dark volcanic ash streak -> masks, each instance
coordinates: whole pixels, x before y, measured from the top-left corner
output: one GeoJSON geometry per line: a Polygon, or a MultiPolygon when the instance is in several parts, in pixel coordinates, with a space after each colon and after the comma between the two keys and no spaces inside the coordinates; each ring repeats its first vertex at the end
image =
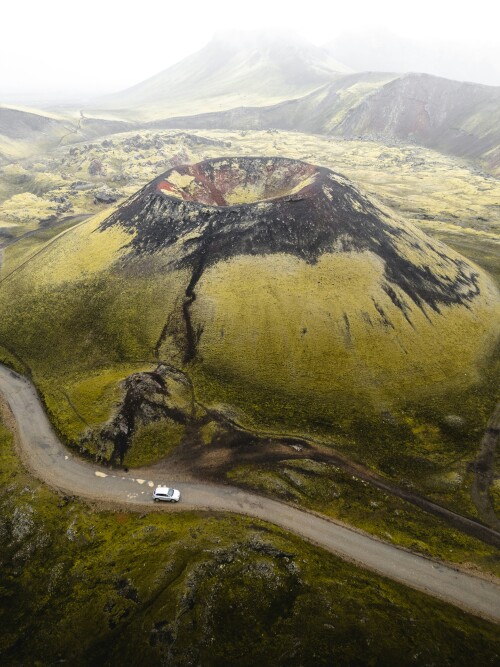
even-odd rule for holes
{"type": "Polygon", "coordinates": [[[191,267],[195,279],[188,288],[187,299],[192,301],[194,286],[206,267],[238,255],[264,255],[282,253],[294,255],[309,263],[315,263],[323,253],[370,251],[383,260],[386,280],[385,291],[409,321],[409,300],[423,310],[426,305],[439,314],[441,306],[470,303],[479,293],[478,273],[464,261],[448,256],[439,243],[416,233],[409,225],[399,224],[361,193],[345,178],[328,169],[285,158],[245,158],[210,159],[198,164],[173,168],[147,185],[101,224],[101,231],[117,224],[131,234],[130,248],[132,253],[153,253],[176,245],[178,267],[191,267]],[[431,271],[428,265],[429,257],[439,264],[440,272],[431,271]],[[400,249],[403,244],[413,249],[414,259],[400,249]],[[408,297],[402,300],[393,290],[397,287],[408,297]]]}

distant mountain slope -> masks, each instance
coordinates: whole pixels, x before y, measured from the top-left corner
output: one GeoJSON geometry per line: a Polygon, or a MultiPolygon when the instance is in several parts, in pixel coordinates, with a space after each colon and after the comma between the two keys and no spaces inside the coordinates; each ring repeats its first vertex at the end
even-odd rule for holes
{"type": "Polygon", "coordinates": [[[298,36],[274,31],[262,32],[242,32],[220,33],[208,44],[199,51],[153,77],[129,89],[96,101],[96,108],[116,111],[126,118],[157,119],[192,112],[194,105],[198,111],[211,111],[225,109],[246,104],[253,106],[271,103],[300,96],[333,80],[339,72],[347,72],[347,68],[335,61],[328,51],[310,44],[298,36]]]}
{"type": "Polygon", "coordinates": [[[45,115],[41,112],[23,110],[4,106],[0,106],[0,156],[6,160],[22,158],[38,150],[43,150],[56,144],[71,130],[70,123],[51,115],[45,115]]]}
{"type": "Polygon", "coordinates": [[[388,83],[375,93],[367,97],[349,112],[335,130],[336,135],[348,136],[373,134],[385,140],[411,141],[450,154],[468,158],[481,158],[486,156],[491,167],[500,168],[500,87],[492,87],[478,84],[459,82],[423,74],[406,74],[388,83]]]}
{"type": "Polygon", "coordinates": [[[131,129],[134,126],[123,121],[98,118],[86,118],[83,114],[74,112],[68,115],[47,113],[41,110],[27,110],[4,106],[0,106],[0,162],[7,162],[20,159],[50,150],[60,145],[90,139],[131,129]]]}
{"type": "Polygon", "coordinates": [[[422,74],[410,74],[400,75],[369,72],[343,75],[333,82],[303,97],[264,107],[255,108],[241,107],[222,112],[169,119],[162,123],[161,127],[241,129],[283,129],[353,138],[359,137],[390,142],[415,143],[444,153],[469,159],[482,160],[491,173],[500,173],[500,87],[458,82],[422,74]]]}
{"type": "Polygon", "coordinates": [[[239,107],[219,112],[212,112],[166,119],[162,121],[153,121],[150,125],[156,127],[175,128],[232,129],[281,129],[324,134],[329,132],[343,120],[351,109],[371,93],[377,90],[384,84],[394,79],[397,75],[384,73],[357,73],[339,76],[335,82],[326,85],[302,97],[281,102],[277,104],[259,107],[239,107]]]}
{"type": "Polygon", "coordinates": [[[62,121],[53,117],[41,115],[40,113],[28,111],[7,107],[0,107],[0,134],[13,139],[25,139],[33,134],[48,133],[55,129],[60,129],[63,124],[62,121]]]}

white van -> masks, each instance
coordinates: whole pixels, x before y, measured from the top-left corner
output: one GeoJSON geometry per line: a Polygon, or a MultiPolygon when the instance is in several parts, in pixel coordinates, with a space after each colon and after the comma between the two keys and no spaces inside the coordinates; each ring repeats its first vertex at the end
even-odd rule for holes
{"type": "Polygon", "coordinates": [[[153,493],[153,500],[155,501],[178,502],[180,499],[180,491],[175,489],[164,486],[157,486],[153,493]]]}

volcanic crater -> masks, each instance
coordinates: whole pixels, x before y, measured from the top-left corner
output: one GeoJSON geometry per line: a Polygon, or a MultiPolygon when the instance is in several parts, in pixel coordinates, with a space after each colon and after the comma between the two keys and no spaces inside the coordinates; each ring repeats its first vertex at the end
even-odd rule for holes
{"type": "Polygon", "coordinates": [[[328,169],[293,159],[277,157],[235,157],[210,159],[196,164],[175,167],[153,180],[101,224],[101,231],[117,225],[131,235],[130,248],[133,254],[154,253],[170,247],[175,249],[176,264],[192,269],[193,278],[188,294],[209,265],[240,255],[290,254],[313,264],[325,253],[371,252],[383,262],[385,275],[384,290],[407,318],[413,304],[422,310],[426,305],[439,314],[441,305],[466,304],[479,295],[478,272],[462,258],[448,252],[446,247],[430,238],[411,225],[398,219],[362,193],[346,178],[328,169]]]}
{"type": "Polygon", "coordinates": [[[33,257],[26,272],[29,292],[8,292],[1,305],[7,314],[16,302],[19,319],[1,325],[14,340],[28,312],[43,313],[39,368],[46,368],[47,347],[61,349],[61,369],[71,368],[77,383],[83,358],[91,375],[100,367],[107,384],[109,363],[127,364],[130,369],[123,403],[110,428],[85,445],[91,450],[107,452],[110,439],[119,452],[156,440],[156,425],[135,440],[133,433],[161,421],[166,423],[165,439],[190,438],[193,425],[199,416],[203,442],[219,437],[221,422],[210,418],[212,410],[271,428],[286,422],[293,433],[314,425],[355,423],[351,417],[426,401],[472,387],[490,359],[499,334],[499,296],[492,281],[481,269],[370,198],[344,177],[328,169],[290,159],[237,157],[216,159],[172,168],[141,189],[109,215],[103,213],[57,237],[42,253],[33,257]],[[47,319],[40,294],[46,294],[43,303],[55,304],[57,316],[47,319]],[[142,374],[153,360],[157,370],[142,374]],[[198,402],[207,407],[205,414],[198,410],[198,402]]]}
{"type": "Polygon", "coordinates": [[[313,196],[316,189],[325,174],[316,166],[295,160],[281,159],[240,158],[236,161],[232,159],[210,160],[193,165],[185,165],[170,171],[156,184],[156,188],[163,194],[191,202],[196,202],[211,206],[236,206],[290,197],[301,198],[313,196]]]}

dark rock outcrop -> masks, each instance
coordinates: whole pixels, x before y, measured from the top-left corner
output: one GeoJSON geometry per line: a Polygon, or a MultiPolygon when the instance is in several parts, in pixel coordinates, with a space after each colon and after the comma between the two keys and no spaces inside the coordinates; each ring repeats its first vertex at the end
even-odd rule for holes
{"type": "Polygon", "coordinates": [[[121,197],[120,193],[114,190],[108,188],[104,188],[95,192],[94,197],[94,204],[108,204],[115,203],[121,197]]]}
{"type": "Polygon", "coordinates": [[[105,169],[103,164],[101,160],[97,159],[93,159],[95,160],[92,160],[88,168],[88,173],[93,176],[101,176],[106,174],[105,169]]]}
{"type": "Polygon", "coordinates": [[[98,442],[99,459],[113,463],[121,462],[131,443],[133,435],[140,426],[166,419],[186,426],[194,419],[195,413],[194,395],[190,381],[182,372],[166,364],[160,363],[153,372],[141,372],[132,374],[124,380],[124,398],[114,418],[99,431],[90,433],[82,442],[83,449],[88,439],[98,442]]]}

